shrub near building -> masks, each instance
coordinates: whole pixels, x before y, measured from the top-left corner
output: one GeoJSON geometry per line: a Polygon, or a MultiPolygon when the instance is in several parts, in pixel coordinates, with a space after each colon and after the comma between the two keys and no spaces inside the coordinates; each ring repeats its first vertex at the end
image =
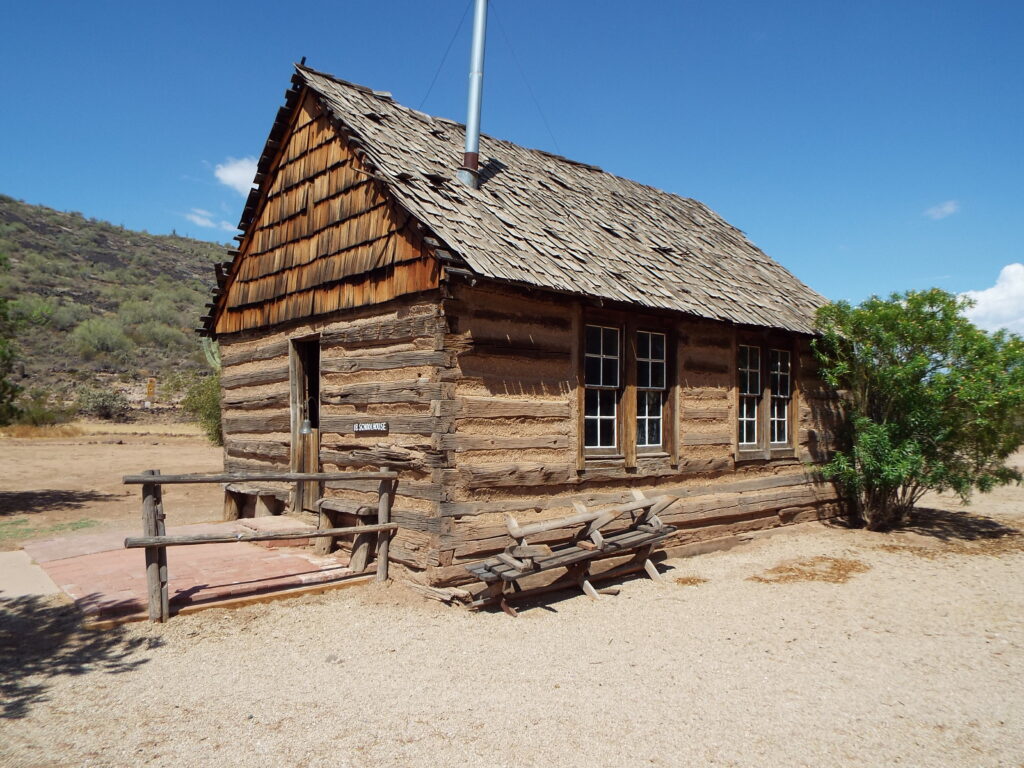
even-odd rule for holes
{"type": "Polygon", "coordinates": [[[973,302],[937,289],[893,295],[888,299],[872,298],[855,307],[844,301],[822,307],[817,315],[822,337],[814,343],[824,380],[846,393],[846,423],[841,446],[821,472],[841,486],[853,516],[875,531],[897,526],[926,491],[954,491],[966,502],[974,490],[986,491],[998,485],[1021,480],[1021,473],[1006,466],[1006,459],[1024,443],[1024,422],[1019,415],[1024,404],[1024,338],[1003,331],[988,333],[971,324],[962,314],[973,302]]]}

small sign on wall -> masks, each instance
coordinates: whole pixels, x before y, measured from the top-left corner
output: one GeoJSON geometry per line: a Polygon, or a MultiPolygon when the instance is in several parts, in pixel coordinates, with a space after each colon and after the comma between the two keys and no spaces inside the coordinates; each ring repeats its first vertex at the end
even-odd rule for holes
{"type": "Polygon", "coordinates": [[[370,432],[387,432],[389,427],[388,422],[368,422],[366,423],[355,423],[353,426],[353,433],[370,432]]]}

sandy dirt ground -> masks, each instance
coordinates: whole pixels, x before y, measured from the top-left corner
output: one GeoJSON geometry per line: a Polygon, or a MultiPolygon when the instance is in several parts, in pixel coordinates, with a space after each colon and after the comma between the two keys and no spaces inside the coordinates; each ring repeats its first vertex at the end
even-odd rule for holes
{"type": "Polygon", "coordinates": [[[0,607],[0,766],[630,766],[1024,766],[1024,536],[1024,488],[999,489],[963,513],[951,499],[933,497],[906,532],[884,535],[810,523],[754,539],[727,551],[667,562],[664,585],[639,578],[625,581],[620,595],[595,601],[573,592],[525,605],[518,620],[499,613],[473,614],[424,600],[397,584],[173,618],[167,625],[137,624],[106,632],[81,632],[72,609],[53,598],[21,598],[0,607]]]}
{"type": "MultiPolygon", "coordinates": [[[[223,467],[221,449],[211,445],[192,424],[113,424],[81,423],[74,426],[82,435],[47,438],[0,438],[0,551],[18,549],[27,540],[52,537],[79,530],[94,532],[115,528],[141,527],[141,498],[139,486],[123,486],[121,476],[158,468],[164,473],[203,472],[219,471],[223,467]]],[[[221,519],[224,493],[217,485],[169,486],[164,489],[164,504],[169,526],[221,519]]]]}

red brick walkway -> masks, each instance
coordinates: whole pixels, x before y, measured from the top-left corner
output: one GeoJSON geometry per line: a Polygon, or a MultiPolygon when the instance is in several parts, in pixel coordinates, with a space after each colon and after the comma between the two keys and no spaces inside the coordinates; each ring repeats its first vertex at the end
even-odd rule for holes
{"type": "MultiPolygon", "coordinates": [[[[310,550],[291,547],[268,548],[249,543],[230,543],[172,547],[167,550],[171,613],[182,606],[208,603],[233,598],[337,580],[353,575],[343,558],[315,556],[310,550]]],[[[145,611],[147,591],[144,550],[123,548],[124,537],[139,534],[132,531],[68,537],[29,543],[25,548],[62,590],[75,600],[85,613],[95,618],[116,616],[145,611]]],[[[239,522],[175,527],[168,530],[168,534],[230,532],[245,530],[239,522]]],[[[289,523],[288,527],[295,529],[298,525],[289,523]]]]}

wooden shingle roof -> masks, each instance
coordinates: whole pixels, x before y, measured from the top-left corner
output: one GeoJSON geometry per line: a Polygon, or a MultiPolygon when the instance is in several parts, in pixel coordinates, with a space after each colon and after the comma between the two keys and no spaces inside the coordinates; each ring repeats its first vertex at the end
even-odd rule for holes
{"type": "Polygon", "coordinates": [[[474,191],[454,178],[464,139],[464,126],[399,105],[389,96],[301,66],[297,74],[361,148],[367,160],[398,201],[434,233],[473,272],[484,277],[734,323],[812,333],[814,311],[825,300],[752,244],[745,236],[702,203],[673,195],[577,162],[486,136],[480,138],[481,185],[474,191]]]}

